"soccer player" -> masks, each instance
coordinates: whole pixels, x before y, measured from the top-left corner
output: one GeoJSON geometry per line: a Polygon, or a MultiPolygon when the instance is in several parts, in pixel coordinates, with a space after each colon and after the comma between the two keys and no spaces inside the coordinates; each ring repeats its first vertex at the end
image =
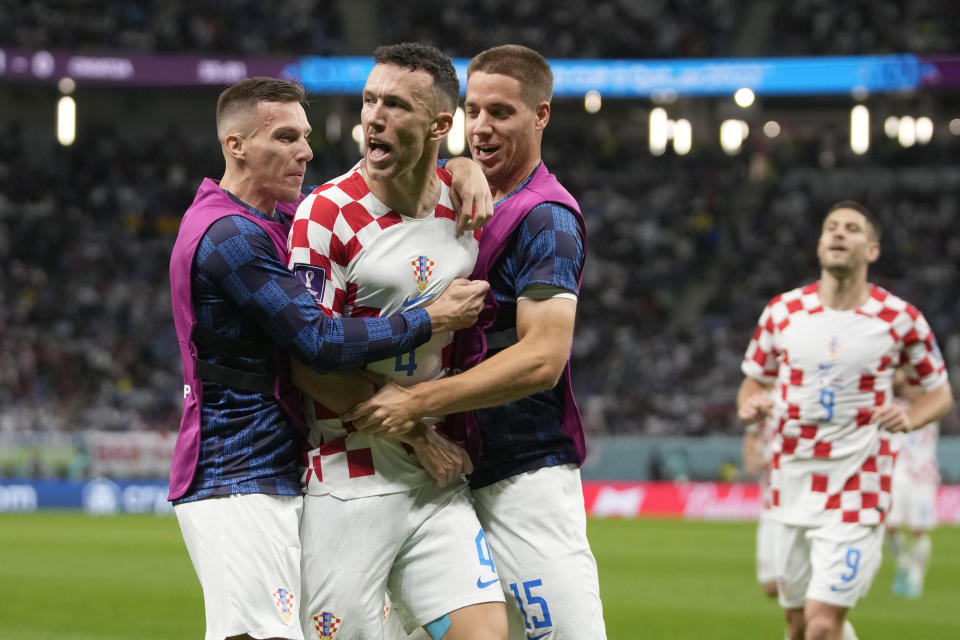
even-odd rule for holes
{"type": "Polygon", "coordinates": [[[879,258],[881,229],[873,213],[858,203],[844,200],[828,209],[816,250],[821,268],[820,281],[773,298],[763,311],[741,367],[745,377],[737,397],[739,419],[749,425],[770,415],[777,425],[771,462],[772,516],[780,524],[781,538],[776,546],[780,604],[784,608],[789,638],[796,640],[854,638],[852,627],[844,622],[848,611],[867,591],[880,563],[884,520],[889,507],[894,458],[889,432],[909,431],[944,416],[953,402],[942,357],[928,323],[918,309],[867,280],[868,266],[879,258]],[[893,402],[892,380],[898,368],[923,389],[905,410],[893,402]]]}
{"type": "Polygon", "coordinates": [[[776,432],[776,423],[768,418],[759,423],[750,424],[745,431],[743,446],[744,471],[749,474],[759,474],[759,483],[761,502],[761,511],[759,515],[756,536],[756,570],[757,580],[766,596],[772,598],[777,596],[777,584],[776,580],[774,546],[776,542],[776,523],[770,516],[771,497],[770,476],[771,468],[772,442],[776,432]]]}
{"type": "MultiPolygon", "coordinates": [[[[322,633],[334,627],[346,638],[382,638],[384,633],[384,599],[388,589],[395,611],[402,612],[406,632],[422,626],[433,638],[481,640],[507,638],[506,610],[496,571],[462,473],[470,470],[469,458],[441,483],[435,484],[419,462],[396,439],[359,432],[338,418],[338,413],[374,391],[364,375],[337,375],[343,387],[307,398],[305,409],[313,430],[303,483],[306,491],[301,532],[304,601],[301,612],[304,631],[322,633]],[[344,398],[360,393],[361,397],[346,403],[344,398]]],[[[434,47],[413,43],[378,47],[362,95],[363,158],[353,169],[317,188],[299,207],[291,230],[289,266],[295,273],[312,282],[320,307],[331,317],[382,316],[417,307],[434,298],[452,280],[470,275],[477,257],[477,234],[456,234],[447,170],[437,167],[439,147],[451,129],[460,85],[450,58],[434,47]]],[[[435,332],[428,343],[367,366],[368,371],[406,385],[442,376],[447,368],[453,332],[435,332]]],[[[422,437],[444,439],[429,427],[418,426],[422,437]]]]}
{"type": "MultiPolygon", "coordinates": [[[[932,548],[930,532],[936,525],[936,496],[940,478],[936,452],[939,423],[933,422],[906,434],[897,434],[895,444],[898,451],[894,468],[892,494],[892,507],[887,519],[887,542],[896,563],[897,568],[892,590],[895,595],[916,598],[922,594],[925,576],[932,548]]],[[[898,396],[909,399],[919,392],[904,379],[897,387],[898,396]]]]}
{"type": "Polygon", "coordinates": [[[184,218],[169,262],[173,312],[183,364],[184,410],[172,462],[169,495],[204,593],[207,640],[240,637],[299,639],[300,564],[299,522],[302,505],[299,478],[301,443],[297,430],[305,426],[286,377],[288,354],[320,372],[352,367],[406,353],[429,340],[432,331],[444,332],[473,323],[486,287],[455,283],[428,309],[412,309],[388,318],[329,320],[316,306],[307,287],[286,268],[289,216],[300,197],[305,165],[313,155],[306,139],[311,130],[302,105],[306,97],[301,86],[270,78],[249,78],[223,91],[217,103],[217,129],[226,165],[221,181],[205,179],[184,218]]]}
{"type": "Polygon", "coordinates": [[[344,416],[369,433],[396,434],[415,425],[422,416],[473,410],[457,434],[476,455],[470,482],[477,512],[488,538],[505,593],[517,604],[509,609],[510,638],[603,639],[605,635],[596,564],[586,536],[586,521],[579,469],[585,452],[582,422],[571,389],[569,358],[586,242],[585,226],[576,201],[549,172],[540,157],[541,138],[550,118],[552,71],[541,54],[522,46],[504,45],[481,52],[469,62],[465,107],[466,131],[472,156],[482,165],[496,202],[494,219],[484,228],[477,265],[471,277],[490,279],[491,291],[476,332],[457,334],[457,361],[464,373],[403,388],[391,384],[344,416]]]}

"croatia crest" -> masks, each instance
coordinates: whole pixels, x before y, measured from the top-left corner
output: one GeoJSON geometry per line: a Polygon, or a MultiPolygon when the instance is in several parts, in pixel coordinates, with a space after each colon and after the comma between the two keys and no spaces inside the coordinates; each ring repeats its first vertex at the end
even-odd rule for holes
{"type": "Polygon", "coordinates": [[[282,587],[280,587],[272,594],[276,605],[280,611],[281,617],[285,623],[290,622],[293,612],[294,594],[282,587]]]}
{"type": "Polygon", "coordinates": [[[417,289],[421,292],[425,290],[429,278],[432,274],[432,267],[436,264],[426,256],[421,255],[410,262],[414,268],[414,273],[417,283],[417,289]]]}
{"type": "Polygon", "coordinates": [[[333,640],[338,632],[340,626],[341,620],[329,612],[325,611],[320,614],[313,616],[314,627],[317,633],[317,638],[324,640],[333,640]]]}

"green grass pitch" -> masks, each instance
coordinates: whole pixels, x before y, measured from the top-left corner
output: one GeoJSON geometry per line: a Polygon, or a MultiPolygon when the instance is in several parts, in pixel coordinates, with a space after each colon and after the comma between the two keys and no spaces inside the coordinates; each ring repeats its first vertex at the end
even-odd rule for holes
{"type": "MultiPolygon", "coordinates": [[[[26,515],[0,515],[0,637],[4,640],[42,640],[201,639],[203,624],[201,595],[174,518],[146,516],[89,517],[73,512],[46,512],[26,515]]],[[[764,599],[754,581],[752,523],[712,523],[683,521],[595,519],[589,522],[590,537],[599,566],[608,635],[611,640],[655,639],[752,638],[779,640],[784,635],[777,603],[764,599]]],[[[960,639],[960,589],[956,585],[960,570],[960,528],[942,527],[933,532],[933,557],[923,598],[911,602],[889,594],[893,568],[887,558],[868,597],[861,601],[850,616],[862,640],[894,638],[960,639]]]]}

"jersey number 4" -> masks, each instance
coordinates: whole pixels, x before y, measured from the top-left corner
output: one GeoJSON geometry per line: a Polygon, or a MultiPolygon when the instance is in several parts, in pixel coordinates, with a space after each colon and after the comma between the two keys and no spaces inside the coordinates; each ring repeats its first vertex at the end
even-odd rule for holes
{"type": "Polygon", "coordinates": [[[399,372],[402,371],[406,371],[408,376],[413,376],[417,366],[415,355],[415,350],[411,350],[404,354],[397,354],[395,362],[395,371],[399,372]],[[408,358],[406,362],[404,362],[404,357],[408,358]]]}

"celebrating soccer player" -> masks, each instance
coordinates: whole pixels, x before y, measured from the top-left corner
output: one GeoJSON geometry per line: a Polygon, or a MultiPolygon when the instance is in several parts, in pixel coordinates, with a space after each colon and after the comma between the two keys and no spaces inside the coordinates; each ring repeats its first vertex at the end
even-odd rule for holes
{"type": "MultiPolygon", "coordinates": [[[[304,596],[301,612],[304,630],[321,630],[334,619],[341,635],[350,638],[383,638],[384,598],[389,589],[394,612],[399,612],[407,632],[422,626],[433,638],[449,640],[505,640],[508,624],[497,572],[462,475],[472,469],[465,451],[450,458],[457,465],[436,485],[420,463],[438,447],[459,448],[434,431],[435,418],[408,435],[413,454],[399,440],[356,431],[337,414],[372,393],[371,382],[356,372],[325,381],[304,404],[312,429],[304,486],[306,491],[301,537],[304,596]]],[[[410,42],[378,48],[362,94],[363,158],[353,169],[317,188],[299,207],[291,231],[290,268],[311,285],[321,308],[332,317],[381,316],[429,304],[453,279],[470,275],[478,253],[477,233],[457,234],[446,170],[437,167],[439,148],[451,128],[460,86],[451,59],[435,48],[410,42]]],[[[438,378],[446,373],[453,333],[435,331],[428,343],[367,366],[367,370],[404,385],[438,378]]],[[[473,283],[485,292],[485,281],[473,283]]]]}
{"type": "Polygon", "coordinates": [[[569,359],[586,245],[585,225],[577,203],[540,160],[542,134],[549,121],[553,81],[550,65],[539,53],[522,46],[506,45],[483,51],[469,62],[465,107],[467,135],[472,156],[482,165],[496,202],[493,221],[484,228],[473,278],[488,279],[492,287],[476,331],[458,334],[455,360],[464,373],[402,389],[389,385],[345,416],[372,433],[399,433],[414,426],[422,416],[477,410],[451,432],[466,442],[476,459],[470,481],[478,515],[489,540],[503,589],[516,606],[510,608],[510,638],[601,639],[606,638],[596,565],[586,535],[586,520],[579,468],[585,453],[583,428],[571,387],[569,359]]]}
{"type": "Polygon", "coordinates": [[[471,324],[480,308],[483,291],[468,283],[456,284],[428,310],[409,309],[389,318],[327,319],[303,283],[287,270],[287,235],[307,162],[313,157],[307,138],[311,130],[302,104],[306,98],[301,86],[273,78],[250,78],[223,91],[217,105],[217,130],[227,168],[220,182],[205,178],[183,218],[170,263],[173,312],[183,364],[184,409],[172,464],[169,493],[189,553],[204,592],[207,640],[241,637],[301,639],[299,523],[302,505],[299,477],[303,417],[287,380],[288,354],[319,372],[358,367],[368,362],[404,355],[430,339],[431,331],[448,331],[471,324]]]}

